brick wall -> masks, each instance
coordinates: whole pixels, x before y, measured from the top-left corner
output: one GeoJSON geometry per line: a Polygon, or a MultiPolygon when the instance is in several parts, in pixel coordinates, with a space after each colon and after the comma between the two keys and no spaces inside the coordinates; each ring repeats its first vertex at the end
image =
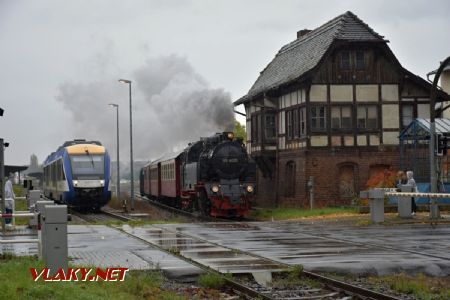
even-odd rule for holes
{"type": "MultiPolygon", "coordinates": [[[[301,152],[296,151],[280,153],[279,164],[279,182],[278,207],[309,207],[309,192],[307,186],[307,182],[310,176],[314,176],[315,187],[314,194],[314,203],[316,207],[346,205],[351,204],[353,196],[358,194],[360,190],[366,189],[365,185],[369,177],[370,171],[382,170],[388,166],[398,171],[399,165],[399,150],[396,146],[391,148],[378,148],[326,149],[317,149],[301,152]],[[286,187],[288,178],[286,178],[286,164],[292,160],[295,164],[295,196],[286,198],[286,187]]],[[[258,171],[258,194],[255,201],[257,206],[274,206],[276,201],[276,180],[263,179],[258,171]]]]}

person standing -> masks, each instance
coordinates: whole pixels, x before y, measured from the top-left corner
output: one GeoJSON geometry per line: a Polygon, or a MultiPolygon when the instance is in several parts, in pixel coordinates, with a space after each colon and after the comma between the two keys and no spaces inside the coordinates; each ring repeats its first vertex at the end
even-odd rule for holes
{"type": "Polygon", "coordinates": [[[397,173],[396,180],[396,187],[400,189],[401,187],[401,185],[406,185],[408,181],[406,174],[402,171],[398,171],[397,173]]]}
{"type": "MultiPolygon", "coordinates": [[[[412,186],[412,191],[417,193],[418,191],[417,185],[413,177],[413,172],[411,171],[407,171],[406,174],[408,180],[407,183],[408,185],[412,186]]],[[[414,197],[411,197],[411,201],[412,215],[413,217],[416,213],[417,207],[414,197]]]]}
{"type": "MultiPolygon", "coordinates": [[[[14,210],[14,206],[15,196],[12,183],[14,179],[14,174],[10,173],[9,177],[6,182],[5,185],[5,212],[8,214],[12,214],[14,210]]],[[[5,220],[5,224],[12,226],[11,221],[12,223],[12,218],[6,218],[5,220]]]]}

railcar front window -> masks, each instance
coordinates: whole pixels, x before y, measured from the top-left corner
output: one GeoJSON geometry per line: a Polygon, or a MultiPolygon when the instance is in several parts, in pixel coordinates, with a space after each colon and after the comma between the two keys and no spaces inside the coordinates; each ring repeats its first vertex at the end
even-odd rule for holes
{"type": "Polygon", "coordinates": [[[74,177],[81,179],[83,179],[78,177],[88,176],[92,176],[101,177],[104,172],[104,155],[78,155],[76,156],[71,156],[72,170],[74,177]]]}

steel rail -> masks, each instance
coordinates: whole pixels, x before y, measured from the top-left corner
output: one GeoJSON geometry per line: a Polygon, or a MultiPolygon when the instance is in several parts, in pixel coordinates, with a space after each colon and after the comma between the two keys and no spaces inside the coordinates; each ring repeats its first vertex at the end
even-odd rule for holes
{"type": "Polygon", "coordinates": [[[180,215],[192,218],[197,220],[211,222],[232,222],[236,220],[219,218],[215,217],[201,215],[197,215],[191,212],[179,209],[151,199],[147,197],[142,195],[136,194],[136,197],[149,202],[150,203],[158,207],[169,211],[180,215]]]}
{"type": "MultiPolygon", "coordinates": [[[[393,296],[374,291],[354,285],[328,277],[313,272],[307,271],[303,271],[302,274],[305,274],[308,278],[314,279],[324,284],[332,287],[352,294],[358,296],[363,299],[366,299],[368,296],[370,299],[391,300],[400,300],[402,299],[393,296]]],[[[221,247],[229,249],[233,251],[253,257],[261,259],[266,260],[279,265],[285,268],[292,268],[293,266],[286,263],[280,262],[273,259],[258,255],[251,252],[245,251],[239,249],[233,248],[213,242],[182,232],[175,230],[177,231],[171,231],[178,234],[192,239],[197,240],[215,245],[221,247]]],[[[153,225],[155,228],[160,228],[154,225],[153,225]]]]}

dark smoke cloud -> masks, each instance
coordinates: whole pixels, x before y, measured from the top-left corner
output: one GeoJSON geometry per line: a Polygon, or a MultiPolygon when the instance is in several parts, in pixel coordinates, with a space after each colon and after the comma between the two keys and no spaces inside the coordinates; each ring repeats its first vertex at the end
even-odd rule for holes
{"type": "MultiPolygon", "coordinates": [[[[201,136],[207,136],[213,133],[233,129],[234,119],[230,94],[221,89],[213,89],[209,87],[207,81],[195,71],[186,59],[175,55],[148,59],[143,66],[132,72],[132,81],[134,158],[139,159],[154,159],[166,153],[184,148],[188,142],[195,141],[201,136]]],[[[99,140],[107,146],[111,154],[115,155],[116,135],[115,111],[107,106],[110,102],[120,103],[120,119],[121,157],[126,160],[129,149],[129,116],[128,87],[117,82],[117,75],[102,80],[86,83],[72,83],[68,82],[60,85],[57,98],[71,114],[73,123],[73,133],[76,137],[99,140]]]]}

